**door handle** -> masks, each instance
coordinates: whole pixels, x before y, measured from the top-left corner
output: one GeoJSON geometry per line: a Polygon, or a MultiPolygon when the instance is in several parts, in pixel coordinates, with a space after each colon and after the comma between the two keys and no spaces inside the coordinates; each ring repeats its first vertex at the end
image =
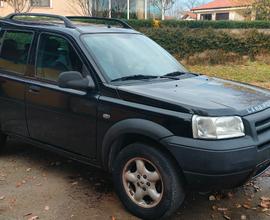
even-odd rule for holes
{"type": "Polygon", "coordinates": [[[40,91],[40,87],[38,86],[33,85],[29,86],[29,92],[34,93],[39,93],[40,91]]]}

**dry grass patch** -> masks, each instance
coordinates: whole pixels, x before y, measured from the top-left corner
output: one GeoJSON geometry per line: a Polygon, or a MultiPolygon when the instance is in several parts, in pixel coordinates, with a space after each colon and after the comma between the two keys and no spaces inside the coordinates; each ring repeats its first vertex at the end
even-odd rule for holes
{"type": "Polygon", "coordinates": [[[193,66],[189,65],[187,66],[190,71],[195,72],[201,73],[210,76],[215,77],[232,80],[243,82],[270,89],[270,64],[268,64],[264,62],[256,61],[258,62],[247,62],[246,64],[236,65],[238,64],[222,65],[195,65],[193,66]]]}

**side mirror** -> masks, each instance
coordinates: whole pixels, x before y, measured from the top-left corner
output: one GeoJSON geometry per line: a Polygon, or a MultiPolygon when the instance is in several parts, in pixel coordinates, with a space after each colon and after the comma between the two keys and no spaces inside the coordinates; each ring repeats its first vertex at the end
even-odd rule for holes
{"type": "Polygon", "coordinates": [[[66,88],[80,90],[86,91],[84,90],[90,90],[95,88],[95,85],[92,79],[89,77],[84,78],[80,72],[72,71],[68,71],[70,72],[65,72],[61,73],[59,77],[58,82],[59,87],[64,88],[66,88]]]}

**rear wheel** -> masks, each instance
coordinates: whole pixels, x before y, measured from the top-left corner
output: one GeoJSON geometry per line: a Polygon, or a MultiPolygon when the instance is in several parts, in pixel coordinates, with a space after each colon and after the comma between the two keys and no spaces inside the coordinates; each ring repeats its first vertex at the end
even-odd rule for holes
{"type": "Polygon", "coordinates": [[[170,156],[150,146],[140,143],[134,143],[123,149],[119,154],[114,163],[113,170],[113,178],[115,187],[118,194],[125,207],[132,213],[137,216],[144,219],[157,219],[164,218],[170,215],[181,205],[184,200],[185,194],[181,180],[181,170],[178,171],[174,165],[170,156]]]}

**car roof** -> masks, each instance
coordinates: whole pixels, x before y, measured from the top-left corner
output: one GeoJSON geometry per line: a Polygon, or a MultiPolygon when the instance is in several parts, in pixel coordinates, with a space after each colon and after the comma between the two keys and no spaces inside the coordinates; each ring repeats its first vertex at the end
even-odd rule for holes
{"type": "Polygon", "coordinates": [[[61,32],[69,34],[83,34],[106,33],[139,33],[122,20],[97,17],[93,17],[77,16],[67,17],[48,14],[32,13],[15,13],[7,16],[7,17],[0,19],[0,23],[7,27],[13,28],[19,27],[29,29],[39,30],[43,30],[48,31],[48,30],[61,32]],[[17,16],[29,17],[38,17],[59,18],[62,23],[58,23],[47,21],[39,21],[17,20],[13,18],[17,16]],[[117,26],[112,25],[105,22],[116,22],[117,26]],[[87,21],[97,20],[99,23],[91,23],[87,21]],[[71,21],[75,18],[78,21],[71,21]],[[104,21],[105,24],[100,23],[104,21]]]}

